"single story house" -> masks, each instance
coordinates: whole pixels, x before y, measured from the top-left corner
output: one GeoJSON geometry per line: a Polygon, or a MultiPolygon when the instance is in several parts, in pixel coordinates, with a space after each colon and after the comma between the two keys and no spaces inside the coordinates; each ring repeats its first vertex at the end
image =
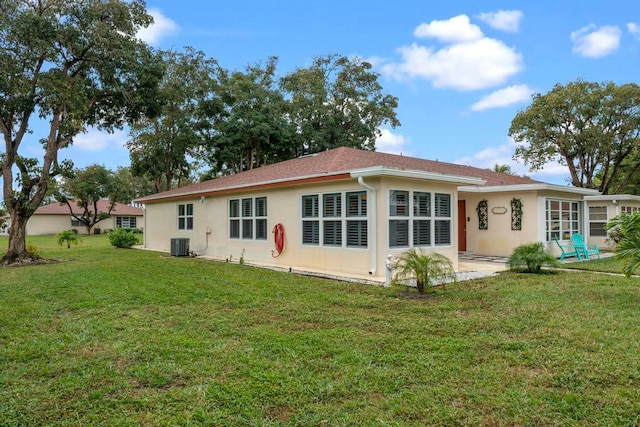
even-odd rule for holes
{"type": "MultiPolygon", "coordinates": [[[[72,216],[68,206],[57,202],[39,207],[28,221],[26,231],[27,235],[47,235],[56,234],[64,230],[75,229],[81,234],[87,234],[86,227],[80,222],[72,216]]],[[[130,229],[141,228],[143,221],[144,213],[141,208],[120,203],[116,203],[108,218],[102,220],[95,224],[91,231],[95,234],[99,234],[105,230],[114,229],[120,227],[130,229]]],[[[109,210],[110,201],[106,200],[100,200],[97,204],[98,211],[106,214],[109,210]]],[[[74,214],[78,216],[82,215],[83,209],[77,206],[74,201],[70,201],[74,214]]]]}
{"type": "Polygon", "coordinates": [[[613,249],[615,245],[614,241],[608,237],[605,224],[618,215],[622,213],[632,214],[640,211],[640,196],[634,195],[623,194],[619,195],[599,195],[585,196],[588,210],[588,229],[586,231],[590,238],[590,244],[598,244],[600,248],[609,249],[613,249]]]}
{"type": "Polygon", "coordinates": [[[480,255],[509,256],[516,246],[532,242],[543,242],[550,251],[558,252],[554,239],[568,240],[573,233],[582,233],[589,242],[591,225],[586,197],[600,195],[596,190],[550,184],[524,177],[455,164],[343,147],[140,198],[136,202],[145,204],[144,229],[144,246],[149,249],[170,252],[187,241],[189,251],[199,255],[222,259],[244,260],[254,264],[384,281],[387,258],[411,247],[419,247],[447,255],[457,269],[459,252],[469,252],[480,255]]]}

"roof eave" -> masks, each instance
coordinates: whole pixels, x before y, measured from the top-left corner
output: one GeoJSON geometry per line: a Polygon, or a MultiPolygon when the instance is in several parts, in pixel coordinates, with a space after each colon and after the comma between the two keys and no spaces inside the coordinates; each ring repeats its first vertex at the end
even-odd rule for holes
{"type": "Polygon", "coordinates": [[[351,176],[355,178],[362,177],[385,176],[426,180],[435,181],[446,182],[458,184],[477,185],[483,185],[487,182],[479,178],[449,175],[439,173],[415,170],[396,169],[384,167],[370,167],[351,171],[351,176]]]}
{"type": "Polygon", "coordinates": [[[495,192],[531,191],[545,191],[543,190],[566,192],[588,196],[591,195],[599,195],[598,190],[574,187],[563,186],[559,185],[544,183],[538,183],[534,184],[514,184],[510,185],[488,186],[479,187],[477,186],[462,186],[458,188],[459,191],[464,192],[486,193],[495,192]]]}
{"type": "Polygon", "coordinates": [[[640,201],[640,195],[622,194],[618,194],[616,195],[600,195],[586,196],[584,200],[591,201],[640,201]]]}

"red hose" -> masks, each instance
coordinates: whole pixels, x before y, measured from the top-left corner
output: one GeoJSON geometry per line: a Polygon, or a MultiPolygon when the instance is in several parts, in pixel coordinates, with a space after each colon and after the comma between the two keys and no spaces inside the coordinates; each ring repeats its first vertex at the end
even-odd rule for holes
{"type": "Polygon", "coordinates": [[[283,224],[279,223],[274,226],[272,232],[274,235],[274,241],[276,250],[272,252],[272,258],[276,258],[283,252],[285,243],[284,229],[283,224]]]}

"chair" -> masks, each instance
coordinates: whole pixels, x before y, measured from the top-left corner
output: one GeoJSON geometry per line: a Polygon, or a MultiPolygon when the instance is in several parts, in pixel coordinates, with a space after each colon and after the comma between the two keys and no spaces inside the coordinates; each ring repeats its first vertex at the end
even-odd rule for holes
{"type": "Polygon", "coordinates": [[[596,244],[589,245],[585,243],[582,235],[577,233],[573,234],[571,238],[575,249],[582,253],[583,257],[588,260],[590,255],[593,254],[597,255],[597,258],[600,259],[600,255],[598,245],[596,244]]]}
{"type": "Polygon", "coordinates": [[[553,237],[558,247],[560,248],[561,252],[560,261],[564,260],[566,256],[567,257],[572,256],[576,256],[579,261],[583,261],[582,260],[581,250],[580,252],[574,245],[563,245],[559,242],[557,237],[553,237]]]}

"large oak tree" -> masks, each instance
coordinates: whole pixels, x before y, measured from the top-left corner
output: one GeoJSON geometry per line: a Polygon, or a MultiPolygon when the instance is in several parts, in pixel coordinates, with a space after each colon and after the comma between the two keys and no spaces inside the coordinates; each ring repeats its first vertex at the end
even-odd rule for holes
{"type": "Polygon", "coordinates": [[[619,179],[623,173],[629,180],[640,171],[638,147],[640,140],[640,87],[633,83],[618,85],[611,82],[597,83],[578,80],[565,85],[558,84],[546,94],[536,94],[531,105],[518,113],[512,121],[509,133],[518,144],[514,158],[523,160],[533,171],[541,169],[547,162],[556,161],[568,167],[572,184],[577,187],[596,188],[604,194],[615,193],[625,187],[626,179],[619,179]]]}
{"type": "Polygon", "coordinates": [[[2,0],[0,6],[0,124],[4,145],[1,161],[4,202],[12,220],[8,249],[3,259],[5,263],[31,259],[26,249],[25,235],[27,221],[45,197],[50,180],[61,172],[64,165],[58,159],[59,150],[69,146],[76,135],[90,126],[109,131],[137,118],[147,109],[152,109],[157,83],[162,75],[161,64],[147,45],[135,37],[138,30],[153,22],[142,0],[2,0]],[[32,130],[32,121],[39,118],[48,128],[38,138],[42,147],[42,158],[28,158],[23,147],[32,130]]]}

